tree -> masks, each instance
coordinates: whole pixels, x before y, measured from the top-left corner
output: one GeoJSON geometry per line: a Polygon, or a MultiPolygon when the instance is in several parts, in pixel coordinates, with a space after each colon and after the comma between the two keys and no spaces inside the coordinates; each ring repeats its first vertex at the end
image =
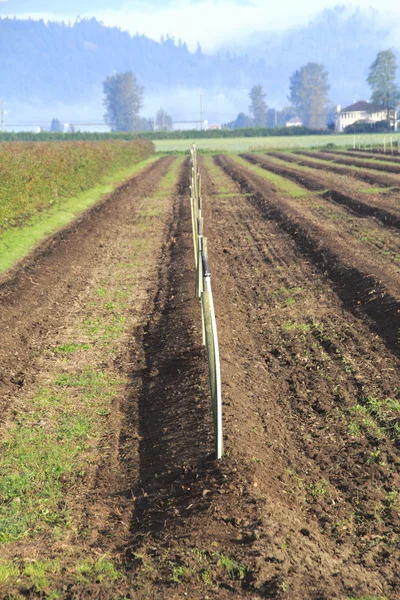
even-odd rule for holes
{"type": "Polygon", "coordinates": [[[290,94],[288,98],[291,103],[297,108],[304,125],[314,129],[323,129],[326,125],[326,121],[329,85],[328,80],[328,74],[323,65],[315,63],[309,63],[295,71],[290,79],[290,94]]]}
{"type": "Polygon", "coordinates": [[[52,132],[62,132],[63,130],[63,128],[58,118],[53,118],[51,123],[50,130],[52,132]]]}
{"type": "Polygon", "coordinates": [[[162,108],[160,108],[157,113],[156,116],[156,125],[158,130],[167,131],[171,131],[172,129],[172,117],[162,108]]]}
{"type": "Polygon", "coordinates": [[[105,122],[110,126],[113,131],[124,131],[122,132],[134,131],[137,127],[139,117],[139,113],[143,105],[143,98],[144,88],[138,85],[135,76],[132,72],[126,72],[107,77],[103,85],[104,93],[106,97],[103,104],[106,106],[105,122]]]}
{"type": "Polygon", "coordinates": [[[247,115],[242,112],[240,113],[239,113],[236,119],[230,122],[226,123],[226,127],[230,129],[234,129],[245,128],[254,127],[254,123],[252,119],[247,115]]]}
{"type": "Polygon", "coordinates": [[[249,93],[249,97],[251,101],[249,108],[250,113],[253,117],[254,121],[254,125],[257,127],[265,127],[266,123],[267,105],[265,101],[266,97],[266,94],[263,89],[262,85],[254,85],[249,93]]]}
{"type": "Polygon", "coordinates": [[[398,106],[400,99],[400,91],[399,87],[396,83],[396,72],[398,68],[396,57],[393,51],[391,49],[379,52],[369,71],[369,75],[367,81],[371,89],[371,99],[372,103],[386,111],[387,120],[398,106]]]}

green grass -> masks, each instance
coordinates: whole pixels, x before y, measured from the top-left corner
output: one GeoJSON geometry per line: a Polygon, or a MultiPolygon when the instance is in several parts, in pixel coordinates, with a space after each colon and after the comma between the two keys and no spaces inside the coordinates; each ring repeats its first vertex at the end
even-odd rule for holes
{"type": "MultiPolygon", "coordinates": [[[[62,562],[58,559],[52,560],[31,560],[8,562],[0,560],[0,586],[5,585],[9,588],[14,587],[24,592],[31,590],[35,593],[50,600],[55,600],[65,596],[61,590],[62,584],[54,586],[54,579],[59,581],[63,570],[62,562]],[[55,588],[60,587],[59,593],[55,588]]],[[[114,564],[106,555],[97,559],[89,558],[84,561],[79,561],[69,567],[69,579],[77,584],[100,583],[106,584],[123,577],[114,564]]],[[[6,598],[21,598],[26,596],[11,595],[6,598]]]]}
{"type": "Polygon", "coordinates": [[[61,345],[55,348],[54,351],[55,353],[66,354],[72,354],[79,351],[84,350],[90,350],[92,346],[90,344],[68,343],[67,344],[61,345]]]}
{"type": "Polygon", "coordinates": [[[255,165],[237,156],[232,157],[235,162],[245,167],[250,171],[273,184],[282,193],[294,198],[310,196],[310,192],[282,176],[276,174],[255,165]]]}
{"type": "Polygon", "coordinates": [[[159,158],[153,156],[148,159],[131,167],[119,171],[112,176],[106,177],[103,183],[73,198],[67,199],[61,203],[33,216],[24,226],[7,229],[0,237],[0,273],[4,272],[9,269],[36,247],[41,241],[63,227],[69,224],[87,209],[93,206],[105,195],[113,191],[118,185],[159,158]]]}
{"type": "Polygon", "coordinates": [[[101,409],[109,409],[121,381],[93,370],[86,370],[80,373],[62,374],[57,377],[52,385],[39,391],[30,404],[30,410],[18,413],[8,428],[1,442],[0,470],[2,474],[0,481],[0,543],[8,543],[49,530],[68,529],[70,525],[69,507],[64,503],[63,486],[67,480],[69,485],[83,476],[89,459],[91,446],[101,434],[101,425],[96,417],[101,409]]]}
{"type": "MultiPolygon", "coordinates": [[[[332,143],[340,147],[353,147],[354,135],[338,134],[334,135],[298,136],[254,137],[244,138],[226,138],[204,139],[194,140],[198,150],[205,150],[217,152],[240,152],[254,150],[290,149],[299,148],[309,148],[322,147],[332,143]]],[[[157,152],[185,151],[189,149],[190,145],[190,140],[156,140],[154,142],[157,152]]]]}

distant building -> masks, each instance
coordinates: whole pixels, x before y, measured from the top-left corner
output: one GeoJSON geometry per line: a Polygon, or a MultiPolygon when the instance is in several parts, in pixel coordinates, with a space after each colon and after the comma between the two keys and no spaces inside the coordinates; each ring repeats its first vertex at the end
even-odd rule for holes
{"type": "Polygon", "coordinates": [[[222,130],[222,125],[220,124],[209,124],[208,126],[208,130],[222,130]]]}
{"type": "MultiPolygon", "coordinates": [[[[343,109],[338,104],[336,112],[335,127],[336,131],[341,132],[348,126],[358,122],[368,123],[372,124],[387,119],[387,111],[384,110],[366,101],[361,100],[354,103],[343,109]]],[[[390,118],[391,124],[397,131],[397,120],[395,111],[391,111],[390,118]]]]}
{"type": "Polygon", "coordinates": [[[286,122],[286,127],[299,127],[303,126],[303,124],[301,120],[297,117],[294,117],[292,118],[286,122]]]}

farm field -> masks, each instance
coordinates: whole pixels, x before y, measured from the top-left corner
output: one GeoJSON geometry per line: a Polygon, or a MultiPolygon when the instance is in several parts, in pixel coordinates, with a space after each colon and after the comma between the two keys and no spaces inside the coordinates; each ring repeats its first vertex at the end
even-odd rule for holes
{"type": "Polygon", "coordinates": [[[399,329],[400,321],[400,170],[394,157],[348,152],[250,152],[245,146],[241,155],[218,154],[200,157],[203,205],[221,353],[225,454],[221,462],[212,461],[213,442],[206,356],[202,341],[199,303],[194,298],[194,270],[188,157],[165,156],[151,162],[111,195],[24,260],[21,267],[3,275],[0,284],[0,598],[28,598],[194,598],[280,598],[294,600],[396,600],[400,595],[400,457],[399,329]]]}
{"type": "MultiPolygon", "coordinates": [[[[212,152],[238,152],[251,151],[255,149],[271,150],[274,149],[289,149],[321,147],[329,144],[333,144],[339,147],[352,148],[354,141],[354,135],[351,134],[329,135],[288,136],[240,138],[222,138],[196,139],[196,148],[201,151],[204,150],[212,152]]],[[[178,140],[155,140],[154,142],[157,152],[167,152],[186,151],[188,146],[188,140],[178,140]]],[[[382,134],[377,134],[373,136],[369,135],[355,136],[360,139],[361,144],[368,145],[371,143],[378,145],[383,145],[383,138],[382,134]]],[[[397,149],[397,141],[399,136],[393,135],[393,142],[397,149]]],[[[390,136],[386,136],[388,140],[390,136]]]]}

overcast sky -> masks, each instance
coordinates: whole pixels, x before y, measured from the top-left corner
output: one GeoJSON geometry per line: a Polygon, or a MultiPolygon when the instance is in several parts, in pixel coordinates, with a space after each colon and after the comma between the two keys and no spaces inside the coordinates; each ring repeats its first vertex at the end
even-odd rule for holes
{"type": "MultiPolygon", "coordinates": [[[[159,41],[162,34],[168,33],[187,42],[190,48],[194,49],[199,40],[205,51],[213,51],[223,44],[248,35],[255,31],[285,30],[293,26],[304,24],[324,8],[330,8],[342,3],[338,0],[307,0],[301,3],[296,0],[284,0],[272,2],[271,0],[145,0],[79,0],[0,0],[0,13],[15,11],[19,17],[31,17],[57,20],[64,19],[74,21],[77,15],[84,16],[95,16],[108,25],[117,25],[133,34],[139,32],[159,41]]],[[[400,0],[356,0],[348,9],[358,6],[365,9],[372,7],[379,11],[383,18],[400,23],[400,0]]]]}

